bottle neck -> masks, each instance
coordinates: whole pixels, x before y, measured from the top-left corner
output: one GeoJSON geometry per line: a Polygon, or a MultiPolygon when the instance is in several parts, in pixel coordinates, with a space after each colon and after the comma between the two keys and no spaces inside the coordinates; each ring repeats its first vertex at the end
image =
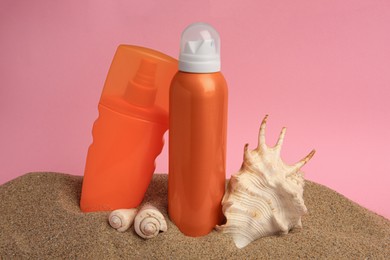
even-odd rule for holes
{"type": "Polygon", "coordinates": [[[155,101],[157,90],[155,83],[155,77],[157,68],[157,64],[152,61],[147,59],[143,59],[137,72],[134,78],[129,81],[124,96],[125,100],[131,104],[142,107],[149,107],[153,106],[155,101]]]}
{"type": "Polygon", "coordinates": [[[124,97],[127,102],[136,106],[145,107],[150,107],[154,105],[157,89],[155,86],[146,85],[137,83],[135,80],[131,80],[133,81],[129,81],[124,97]]]}

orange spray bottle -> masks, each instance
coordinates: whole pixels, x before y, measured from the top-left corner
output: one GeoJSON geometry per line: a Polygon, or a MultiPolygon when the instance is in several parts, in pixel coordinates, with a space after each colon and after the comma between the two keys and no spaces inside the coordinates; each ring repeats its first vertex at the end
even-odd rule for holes
{"type": "Polygon", "coordinates": [[[168,122],[169,86],[172,78],[177,71],[177,61],[169,56],[147,48],[128,45],[119,45],[110,68],[100,100],[98,107],[100,114],[93,127],[93,142],[89,148],[86,162],[80,203],[80,207],[83,212],[114,210],[120,208],[134,208],[140,204],[150,182],[155,169],[155,159],[161,152],[163,145],[163,136],[168,128],[168,122]]]}
{"type": "Polygon", "coordinates": [[[227,115],[227,86],[224,78],[220,71],[220,44],[218,32],[210,25],[203,23],[195,23],[186,28],[182,34],[179,62],[179,71],[172,80],[170,92],[169,151],[168,200],[168,211],[171,219],[185,235],[196,237],[208,234],[215,226],[223,221],[221,202],[225,189],[225,170],[227,115]]]}

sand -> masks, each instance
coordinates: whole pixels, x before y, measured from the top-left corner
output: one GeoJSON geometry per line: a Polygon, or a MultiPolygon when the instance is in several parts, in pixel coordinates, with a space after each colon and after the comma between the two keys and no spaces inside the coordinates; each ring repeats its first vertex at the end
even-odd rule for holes
{"type": "MultiPolygon", "coordinates": [[[[150,240],[144,240],[136,235],[133,229],[121,233],[110,227],[107,221],[108,212],[91,213],[85,214],[80,212],[79,205],[82,177],[56,173],[29,173],[0,186],[0,256],[7,259],[22,258],[48,259],[63,258],[115,259],[119,258],[144,259],[241,259],[282,258],[287,259],[308,258],[347,259],[390,259],[390,221],[358,205],[339,194],[321,185],[307,181],[304,195],[309,214],[303,218],[303,227],[286,235],[268,237],[257,240],[243,249],[237,249],[229,236],[215,231],[204,237],[194,238],[183,236],[174,224],[168,221],[168,231],[150,240]]],[[[167,219],[167,175],[155,174],[144,201],[151,203],[161,210],[167,219]]]]}

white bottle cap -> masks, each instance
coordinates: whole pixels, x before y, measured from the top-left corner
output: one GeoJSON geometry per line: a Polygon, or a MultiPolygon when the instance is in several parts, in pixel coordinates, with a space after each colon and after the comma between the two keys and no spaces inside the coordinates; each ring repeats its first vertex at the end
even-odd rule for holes
{"type": "Polygon", "coordinates": [[[206,23],[193,23],[184,30],[181,36],[181,42],[179,60],[179,71],[197,73],[211,73],[220,71],[220,40],[218,32],[210,25],[206,23]]]}

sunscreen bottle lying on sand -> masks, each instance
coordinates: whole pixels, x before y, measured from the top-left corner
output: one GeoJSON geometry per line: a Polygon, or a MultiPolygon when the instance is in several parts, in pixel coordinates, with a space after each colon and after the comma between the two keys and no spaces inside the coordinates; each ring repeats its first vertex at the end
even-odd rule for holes
{"type": "Polygon", "coordinates": [[[93,142],[89,148],[86,162],[80,203],[80,207],[83,212],[103,211],[110,211],[121,208],[135,208],[141,203],[155,169],[155,159],[161,152],[164,143],[163,136],[168,128],[169,92],[169,86],[172,78],[177,71],[177,60],[157,51],[142,47],[126,45],[119,45],[111,65],[100,100],[98,107],[99,115],[93,126],[93,142]]]}
{"type": "Polygon", "coordinates": [[[171,219],[185,235],[194,237],[205,235],[212,231],[215,226],[222,223],[223,217],[221,202],[225,189],[225,169],[227,114],[227,86],[224,78],[220,71],[220,44],[218,32],[210,25],[203,23],[196,23],[187,27],[182,34],[179,62],[179,70],[172,80],[170,92],[169,148],[168,202],[168,211],[171,219]]]}

